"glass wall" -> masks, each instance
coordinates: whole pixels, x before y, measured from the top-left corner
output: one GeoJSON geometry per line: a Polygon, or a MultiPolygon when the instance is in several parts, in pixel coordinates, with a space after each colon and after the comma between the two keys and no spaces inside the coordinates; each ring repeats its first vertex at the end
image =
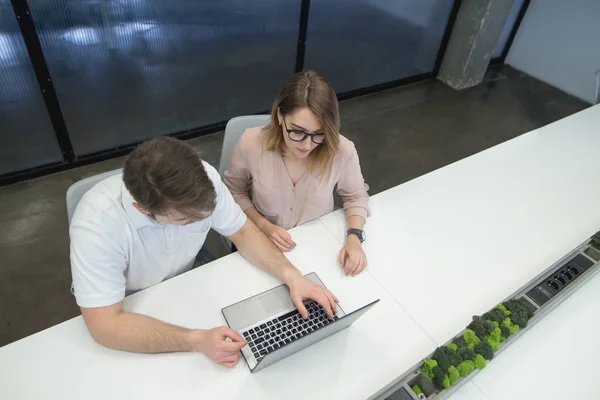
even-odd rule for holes
{"type": "Polygon", "coordinates": [[[0,175],[38,166],[62,161],[62,156],[45,107],[37,80],[30,61],[16,18],[9,0],[0,0],[0,175]]]}
{"type": "Polygon", "coordinates": [[[294,73],[301,1],[263,0],[259,1],[237,0],[28,0],[76,155],[83,155],[132,143],[163,134],[168,134],[217,123],[236,115],[259,112],[268,109],[282,83],[294,73]]]}
{"type": "MultiPolygon", "coordinates": [[[[451,11],[457,0],[223,0],[0,0],[0,185],[17,179],[12,173],[34,167],[63,162],[74,165],[91,155],[100,153],[115,154],[115,149],[161,135],[183,133],[226,121],[235,116],[266,111],[284,82],[288,80],[299,66],[320,71],[340,94],[376,85],[434,72],[451,11]],[[66,134],[73,147],[75,161],[67,148],[61,150],[50,120],[66,124],[66,134]],[[48,99],[42,96],[38,79],[54,88],[48,99]],[[300,18],[302,7],[310,3],[308,18],[300,18]],[[21,18],[19,27],[13,6],[17,8],[21,18]],[[26,33],[27,47],[21,29],[26,33]]],[[[66,138],[59,143],[69,147],[66,138]]]]}
{"type": "Polygon", "coordinates": [[[493,58],[497,58],[501,57],[508,41],[509,36],[513,29],[517,19],[518,15],[522,8],[524,4],[524,0],[514,0],[512,8],[508,16],[504,27],[493,54],[493,58]]]}
{"type": "Polygon", "coordinates": [[[443,37],[454,1],[441,0],[312,0],[310,10],[306,43],[305,67],[319,71],[332,83],[336,92],[340,93],[384,83],[433,71],[443,37]]]}

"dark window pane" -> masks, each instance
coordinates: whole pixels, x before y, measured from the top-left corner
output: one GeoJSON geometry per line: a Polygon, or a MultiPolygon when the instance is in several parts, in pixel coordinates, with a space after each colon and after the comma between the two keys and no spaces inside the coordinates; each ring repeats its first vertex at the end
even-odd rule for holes
{"type": "Polygon", "coordinates": [[[51,163],[61,161],[62,157],[43,101],[38,83],[30,62],[27,51],[18,26],[16,18],[9,0],[0,0],[0,174],[4,174],[51,163]]]}
{"type": "Polygon", "coordinates": [[[261,1],[233,0],[156,0],[134,1],[112,0],[28,0],[30,5],[76,154],[87,154],[165,134],[177,132],[226,120],[236,115],[259,112],[268,109],[281,86],[294,72],[300,1],[265,0],[261,1]]]}
{"type": "Polygon", "coordinates": [[[335,90],[339,93],[383,83],[433,71],[435,62],[453,4],[452,0],[311,0],[304,69],[314,69],[322,73],[332,84],[335,90]]]}

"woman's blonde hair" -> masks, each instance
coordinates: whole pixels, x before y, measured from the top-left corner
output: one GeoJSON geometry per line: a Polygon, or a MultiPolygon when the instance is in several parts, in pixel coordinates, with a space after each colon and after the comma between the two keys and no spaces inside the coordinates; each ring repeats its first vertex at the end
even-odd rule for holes
{"type": "Polygon", "coordinates": [[[339,147],[339,126],[340,128],[338,101],[335,93],[329,84],[321,75],[314,71],[307,71],[296,74],[291,80],[286,83],[275,100],[271,112],[271,122],[263,128],[263,140],[267,151],[279,151],[284,155],[285,145],[283,127],[278,120],[278,110],[284,117],[304,108],[309,109],[322,122],[322,129],[325,136],[325,142],[316,147],[308,156],[309,166],[309,171],[322,175],[329,171],[339,147]]]}

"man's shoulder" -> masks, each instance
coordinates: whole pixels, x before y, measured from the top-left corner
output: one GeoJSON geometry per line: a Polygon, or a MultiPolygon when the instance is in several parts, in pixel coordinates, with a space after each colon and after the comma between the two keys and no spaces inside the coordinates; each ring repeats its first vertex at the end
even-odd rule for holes
{"type": "Polygon", "coordinates": [[[207,162],[203,160],[202,159],[202,164],[209,178],[213,183],[213,185],[216,183],[221,182],[221,177],[217,169],[207,162]]]}
{"type": "MultiPolygon", "coordinates": [[[[223,218],[228,219],[233,215],[238,215],[237,221],[242,220],[242,225],[245,221],[245,215],[241,210],[238,204],[233,199],[229,190],[222,181],[220,175],[216,169],[205,161],[202,161],[204,167],[209,178],[213,183],[217,196],[216,198],[218,213],[213,213],[210,218],[214,222],[216,218],[220,218],[223,222],[223,218]]],[[[220,231],[219,233],[226,235],[233,233],[222,233],[225,231],[220,231]]],[[[228,223],[235,223],[233,220],[228,223]]]]}
{"type": "Polygon", "coordinates": [[[122,174],[116,174],[105,179],[96,184],[83,195],[77,206],[72,220],[71,225],[76,227],[81,224],[90,223],[95,223],[108,228],[118,221],[122,221],[121,214],[124,212],[122,204],[122,195],[123,185],[122,174]]]}

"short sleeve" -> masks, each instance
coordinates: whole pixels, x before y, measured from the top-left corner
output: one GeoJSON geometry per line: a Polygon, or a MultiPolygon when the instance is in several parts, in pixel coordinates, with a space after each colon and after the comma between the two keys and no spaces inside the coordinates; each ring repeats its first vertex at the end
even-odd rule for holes
{"type": "Polygon", "coordinates": [[[93,308],[109,306],[118,303],[124,299],[126,290],[126,279],[124,274],[127,266],[127,261],[123,247],[123,243],[118,243],[118,236],[108,228],[115,223],[107,218],[94,218],[90,220],[79,219],[76,212],[70,228],[70,258],[74,293],[78,306],[86,308],[93,308]]]}
{"type": "Polygon", "coordinates": [[[241,229],[248,219],[225,185],[221,180],[220,176],[216,170],[207,163],[203,162],[206,171],[214,186],[217,196],[216,203],[216,207],[211,216],[211,227],[220,234],[224,236],[231,236],[241,229]]]}

